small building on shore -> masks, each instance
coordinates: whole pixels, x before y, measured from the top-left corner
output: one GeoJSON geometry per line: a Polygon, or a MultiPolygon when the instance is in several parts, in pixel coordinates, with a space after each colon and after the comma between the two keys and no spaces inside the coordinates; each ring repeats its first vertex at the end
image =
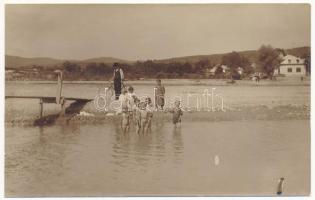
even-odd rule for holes
{"type": "Polygon", "coordinates": [[[229,70],[229,68],[225,65],[217,65],[211,68],[208,68],[205,72],[207,76],[211,75],[215,75],[215,73],[220,66],[222,69],[222,73],[224,74],[228,72],[229,70]]]}
{"type": "Polygon", "coordinates": [[[242,67],[238,67],[237,70],[237,71],[241,76],[243,74],[244,70],[242,67]]]}
{"type": "Polygon", "coordinates": [[[295,76],[305,76],[306,74],[306,69],[304,61],[305,60],[300,58],[292,55],[287,55],[282,58],[283,60],[279,66],[279,67],[274,70],[274,75],[295,76]]]}

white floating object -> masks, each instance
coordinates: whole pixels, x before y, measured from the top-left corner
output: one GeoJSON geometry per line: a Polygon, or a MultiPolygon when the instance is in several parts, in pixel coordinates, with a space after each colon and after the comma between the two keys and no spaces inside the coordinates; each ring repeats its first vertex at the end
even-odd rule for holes
{"type": "Polygon", "coordinates": [[[95,115],[84,111],[81,111],[79,115],[82,116],[93,116],[95,115]]]}
{"type": "Polygon", "coordinates": [[[114,116],[114,113],[107,113],[106,116],[114,116]]]}
{"type": "Polygon", "coordinates": [[[217,154],[214,159],[214,162],[216,166],[219,165],[220,161],[219,156],[217,154]]]}

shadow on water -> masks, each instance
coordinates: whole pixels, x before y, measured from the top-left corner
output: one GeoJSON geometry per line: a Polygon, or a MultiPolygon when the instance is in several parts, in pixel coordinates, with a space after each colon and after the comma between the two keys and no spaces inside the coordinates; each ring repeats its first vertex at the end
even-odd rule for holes
{"type": "Polygon", "coordinates": [[[80,112],[89,101],[87,100],[76,100],[76,101],[70,104],[65,110],[65,115],[63,116],[62,117],[60,113],[56,114],[53,114],[41,117],[41,118],[35,120],[33,124],[35,126],[40,126],[51,125],[55,124],[58,120],[64,122],[62,123],[67,123],[70,119],[80,112]]]}

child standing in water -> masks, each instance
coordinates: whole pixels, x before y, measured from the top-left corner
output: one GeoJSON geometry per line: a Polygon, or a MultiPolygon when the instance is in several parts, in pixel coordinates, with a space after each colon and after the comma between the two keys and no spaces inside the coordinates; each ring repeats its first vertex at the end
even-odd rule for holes
{"type": "Polygon", "coordinates": [[[122,128],[124,133],[126,133],[129,129],[129,117],[130,103],[128,98],[127,97],[127,92],[124,88],[122,92],[123,93],[119,96],[119,100],[121,104],[120,111],[122,114],[122,128]]]}
{"type": "Polygon", "coordinates": [[[175,107],[169,111],[172,113],[173,113],[173,123],[175,128],[180,127],[181,125],[181,117],[183,114],[183,112],[181,108],[180,107],[180,101],[178,100],[176,100],[174,104],[175,104],[175,107]]]}
{"type": "Polygon", "coordinates": [[[150,97],[147,97],[146,100],[146,105],[147,103],[146,110],[148,111],[148,115],[147,118],[148,116],[146,127],[146,131],[151,130],[151,126],[153,115],[154,105],[153,105],[150,97]]]}
{"type": "Polygon", "coordinates": [[[138,109],[136,111],[136,131],[138,134],[139,135],[144,135],[145,131],[145,128],[147,124],[148,118],[148,112],[146,108],[146,103],[144,102],[142,102],[138,104],[138,109]]]}
{"type": "Polygon", "coordinates": [[[127,97],[129,100],[132,107],[134,104],[134,97],[136,97],[136,94],[134,92],[134,88],[131,86],[129,86],[128,89],[127,97]]]}
{"type": "Polygon", "coordinates": [[[162,80],[158,79],[156,81],[157,84],[155,88],[154,87],[155,93],[155,106],[157,110],[161,109],[162,111],[165,103],[165,89],[163,85],[162,86],[161,81],[162,80]]]}
{"type": "Polygon", "coordinates": [[[134,110],[136,102],[135,101],[137,98],[135,93],[134,92],[134,88],[131,86],[129,86],[128,89],[127,97],[129,102],[130,107],[129,110],[129,122],[131,122],[133,118],[134,114],[134,110]]]}
{"type": "Polygon", "coordinates": [[[137,128],[139,120],[138,119],[139,113],[138,115],[139,111],[139,106],[140,100],[136,97],[134,95],[134,104],[132,108],[132,118],[134,123],[136,127],[137,128]]]}

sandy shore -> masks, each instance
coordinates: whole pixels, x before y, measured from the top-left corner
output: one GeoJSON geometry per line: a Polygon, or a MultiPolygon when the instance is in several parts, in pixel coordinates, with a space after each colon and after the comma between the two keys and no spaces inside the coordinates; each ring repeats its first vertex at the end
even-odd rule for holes
{"type": "MultiPolygon", "coordinates": [[[[226,80],[208,80],[204,79],[200,80],[176,79],[163,80],[167,93],[166,97],[171,98],[176,96],[182,97],[182,107],[188,107],[187,94],[203,94],[204,90],[213,88],[212,85],[223,85],[215,87],[217,93],[224,95],[224,107],[225,111],[218,110],[213,112],[203,111],[186,111],[183,117],[183,124],[186,121],[230,121],[253,120],[275,120],[298,119],[310,119],[310,80],[299,81],[297,77],[277,79],[277,81],[263,80],[258,85],[252,81],[248,80],[241,80],[232,85],[227,85],[226,80]]],[[[97,123],[111,123],[120,119],[120,115],[109,115],[105,112],[100,112],[96,110],[94,102],[90,102],[83,107],[82,112],[89,113],[86,115],[82,114],[66,116],[64,120],[57,120],[58,113],[60,110],[60,106],[53,104],[45,104],[44,109],[44,118],[41,124],[52,124],[65,121],[68,123],[86,123],[90,124],[97,123]]],[[[38,101],[30,100],[7,99],[5,103],[5,119],[6,125],[33,125],[38,118],[39,110],[38,101]]],[[[55,95],[55,85],[47,82],[22,82],[17,83],[10,82],[6,82],[6,95],[15,95],[19,94],[24,95],[55,95]]],[[[63,94],[67,96],[91,98],[95,97],[106,82],[102,81],[88,82],[81,82],[66,82],[63,89],[63,94]]],[[[137,95],[148,94],[153,94],[153,90],[154,80],[130,81],[136,88],[137,95]]],[[[154,121],[171,121],[171,114],[167,113],[156,112],[154,115],[154,121]]],[[[196,99],[190,99],[189,107],[196,107],[196,99]]],[[[218,99],[215,99],[215,105],[216,109],[220,109],[221,105],[218,99]]],[[[65,105],[68,107],[72,102],[69,102],[65,105]]],[[[200,104],[201,109],[206,106],[200,104]]]]}
{"type": "MultiPolygon", "coordinates": [[[[301,120],[301,119],[310,120],[310,107],[305,105],[302,106],[298,105],[290,105],[271,107],[265,106],[263,105],[261,106],[240,107],[238,108],[228,109],[224,111],[185,111],[182,119],[182,123],[185,123],[185,121],[205,121],[209,122],[220,121],[241,121],[248,120],[246,121],[257,120],[292,120],[296,119],[301,120]]],[[[63,117],[65,118],[58,118],[62,120],[57,120],[56,115],[50,115],[46,117],[42,123],[44,125],[49,125],[61,123],[69,123],[92,124],[101,124],[114,123],[120,120],[121,116],[110,113],[98,112],[100,113],[95,113],[90,116],[79,114],[68,116],[63,117]]],[[[29,117],[31,118],[25,118],[5,119],[6,125],[17,126],[33,126],[37,118],[29,117]]],[[[153,120],[156,122],[163,122],[172,121],[170,113],[164,112],[155,112],[153,120]]]]}

